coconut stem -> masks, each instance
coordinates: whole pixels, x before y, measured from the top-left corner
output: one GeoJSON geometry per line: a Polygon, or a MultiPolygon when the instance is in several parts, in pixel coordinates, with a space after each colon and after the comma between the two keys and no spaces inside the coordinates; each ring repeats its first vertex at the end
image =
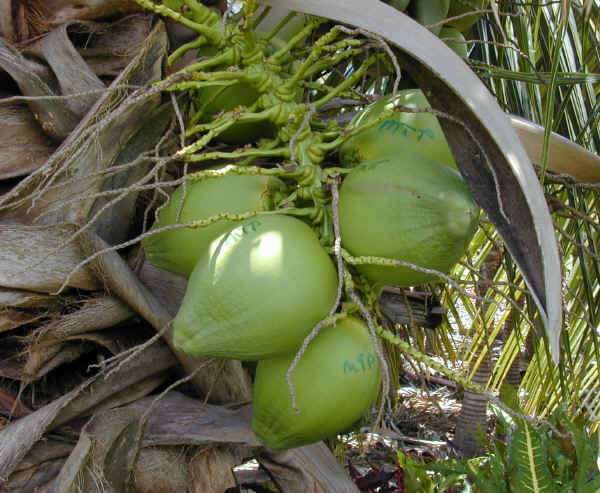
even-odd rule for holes
{"type": "Polygon", "coordinates": [[[337,262],[338,284],[338,289],[336,298],[327,317],[316,324],[310,333],[305,338],[292,363],[286,373],[286,379],[292,402],[292,406],[296,414],[300,412],[297,406],[297,402],[293,383],[291,379],[292,374],[300,361],[311,341],[317,336],[321,329],[326,324],[335,324],[335,313],[340,303],[341,299],[344,281],[344,271],[343,261],[341,253],[341,236],[340,232],[338,208],[339,196],[337,184],[338,176],[332,176],[331,190],[332,194],[332,210],[335,240],[334,245],[334,250],[337,262]]]}
{"type": "Polygon", "coordinates": [[[338,24],[337,28],[342,32],[349,35],[361,34],[366,37],[375,40],[383,49],[392,61],[396,75],[393,87],[393,94],[397,94],[401,77],[401,69],[397,58],[389,45],[383,37],[363,29],[359,28],[351,29],[338,24]]]}
{"type": "Polygon", "coordinates": [[[314,114],[316,112],[316,108],[312,104],[308,104],[308,109],[301,124],[296,132],[292,136],[289,141],[289,153],[294,167],[298,167],[298,163],[296,162],[296,158],[294,146],[297,139],[307,127],[309,125],[310,119],[314,114]]]}
{"type": "MultiPolygon", "coordinates": [[[[466,297],[477,299],[481,299],[478,296],[468,292],[463,288],[450,276],[440,271],[433,269],[425,268],[410,262],[383,257],[369,256],[360,256],[356,257],[351,255],[347,250],[342,249],[342,256],[347,263],[353,265],[360,265],[364,264],[386,266],[408,268],[420,272],[434,275],[441,278],[454,287],[459,292],[466,297]]],[[[483,299],[486,301],[493,302],[493,300],[483,299]]]]}

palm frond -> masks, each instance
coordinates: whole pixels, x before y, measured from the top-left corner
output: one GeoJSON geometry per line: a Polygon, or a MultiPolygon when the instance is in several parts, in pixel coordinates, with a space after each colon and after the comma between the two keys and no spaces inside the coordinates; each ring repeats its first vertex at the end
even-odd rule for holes
{"type": "MultiPolygon", "coordinates": [[[[454,340],[452,361],[462,361],[471,379],[481,361],[490,350],[496,359],[488,385],[491,392],[499,390],[510,368],[522,353],[528,359],[520,389],[523,412],[543,417],[565,404],[571,417],[580,416],[595,430],[600,424],[600,339],[598,332],[600,317],[600,218],[598,210],[600,186],[580,183],[571,178],[559,177],[545,170],[543,164],[539,173],[554,220],[557,240],[563,263],[563,307],[565,315],[560,365],[554,364],[530,295],[508,252],[503,253],[502,262],[484,296],[485,303],[477,299],[475,287],[481,280],[480,270],[488,255],[501,241],[491,225],[485,222],[473,239],[467,256],[452,274],[466,290],[460,291],[450,286],[443,289],[444,304],[448,307],[450,324],[442,327],[440,332],[456,330],[460,336],[454,340]],[[510,313],[517,317],[509,333],[503,334],[502,328],[510,313]]],[[[542,4],[499,2],[499,23],[492,15],[477,24],[473,33],[470,60],[472,68],[484,81],[506,111],[545,125],[546,150],[551,130],[558,133],[594,152],[600,149],[599,119],[600,65],[599,30],[600,10],[595,2],[573,1],[542,4]]],[[[439,339],[452,340],[450,336],[438,334],[439,339]]]]}

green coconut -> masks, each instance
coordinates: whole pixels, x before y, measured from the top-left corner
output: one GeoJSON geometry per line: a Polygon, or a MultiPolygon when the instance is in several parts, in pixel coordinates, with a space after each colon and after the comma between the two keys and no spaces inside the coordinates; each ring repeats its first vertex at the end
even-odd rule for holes
{"type": "MultiPolygon", "coordinates": [[[[208,178],[187,183],[187,191],[183,202],[183,186],[178,187],[170,198],[168,205],[161,210],[152,229],[177,224],[183,224],[202,219],[206,219],[220,213],[240,214],[249,211],[262,211],[271,210],[276,202],[282,198],[284,186],[282,182],[275,178],[259,175],[242,175],[230,174],[214,178],[208,178]],[[180,209],[179,220],[176,215],[180,209]]],[[[220,221],[205,227],[168,230],[145,238],[143,244],[148,260],[154,265],[183,276],[189,276],[200,256],[206,251],[213,240],[230,229],[235,223],[228,221],[220,221]]]]}
{"type": "Polygon", "coordinates": [[[468,58],[468,49],[466,39],[462,33],[457,29],[450,27],[443,27],[440,31],[438,35],[450,48],[463,58],[468,58]]]}
{"type": "Polygon", "coordinates": [[[299,414],[294,410],[286,379],[286,373],[296,355],[292,354],[260,361],[257,366],[255,379],[252,429],[260,440],[269,448],[277,450],[297,447],[324,439],[346,430],[362,417],[372,405],[377,396],[381,380],[380,365],[367,327],[361,320],[348,316],[333,326],[323,328],[316,338],[311,342],[292,375],[299,414]]]}
{"type": "Polygon", "coordinates": [[[413,15],[416,21],[425,26],[436,25],[430,28],[432,32],[437,35],[442,27],[442,24],[437,24],[441,21],[443,21],[447,16],[450,4],[450,0],[414,0],[411,4],[413,15]]]}
{"type": "MultiPolygon", "coordinates": [[[[249,107],[255,103],[260,95],[259,91],[249,84],[240,82],[229,86],[211,86],[195,90],[193,101],[195,109],[201,115],[194,118],[193,123],[200,122],[208,123],[217,115],[223,112],[238,110],[249,107]]],[[[217,136],[217,140],[234,145],[242,145],[259,140],[260,138],[272,136],[272,125],[267,121],[259,122],[237,122],[217,136]]],[[[197,50],[197,57],[211,57],[219,54],[219,46],[205,45],[197,50]]],[[[225,66],[214,67],[214,70],[227,70],[225,66]]]]}
{"type": "MultiPolygon", "coordinates": [[[[205,116],[204,120],[208,121],[216,115],[222,112],[232,111],[241,108],[246,108],[255,103],[260,94],[257,90],[248,84],[244,83],[238,83],[231,86],[220,86],[208,87],[198,91],[197,99],[202,103],[205,116]]],[[[266,121],[259,122],[238,122],[218,135],[218,140],[229,144],[240,145],[256,141],[265,137],[271,137],[273,133],[270,122],[266,121]]]]}
{"type": "MultiPolygon", "coordinates": [[[[366,162],[353,169],[344,179],[339,191],[339,214],[342,244],[353,256],[373,256],[405,261],[425,268],[447,273],[463,255],[478,225],[479,209],[460,174],[452,169],[424,156],[414,154],[388,157],[366,162]]],[[[363,274],[374,283],[404,286],[419,285],[435,280],[438,276],[414,270],[407,267],[383,266],[365,264],[358,267],[363,274]]]]}
{"type": "Polygon", "coordinates": [[[208,250],[199,260],[190,277],[181,307],[173,323],[175,345],[181,350],[195,357],[219,357],[246,360],[258,360],[295,351],[312,328],[329,313],[337,294],[337,274],[333,262],[321,245],[317,236],[310,227],[300,220],[289,216],[274,214],[262,215],[242,223],[214,241],[208,250]]]}
{"type": "Polygon", "coordinates": [[[451,0],[448,12],[448,18],[459,17],[456,19],[448,21],[448,25],[457,29],[462,32],[466,32],[470,30],[475,23],[480,19],[481,14],[462,15],[470,12],[487,8],[489,0],[451,0]]]}
{"type": "MultiPolygon", "coordinates": [[[[433,114],[424,112],[403,112],[399,111],[377,125],[361,132],[345,141],[339,149],[339,159],[344,166],[352,167],[366,161],[389,155],[409,153],[416,153],[424,155],[456,169],[457,165],[438,120],[433,114]]],[[[349,128],[355,128],[373,121],[380,117],[383,111],[402,106],[410,108],[430,108],[430,105],[422,91],[418,89],[409,89],[400,91],[394,96],[385,96],[369,105],[351,121],[349,128]]]]}

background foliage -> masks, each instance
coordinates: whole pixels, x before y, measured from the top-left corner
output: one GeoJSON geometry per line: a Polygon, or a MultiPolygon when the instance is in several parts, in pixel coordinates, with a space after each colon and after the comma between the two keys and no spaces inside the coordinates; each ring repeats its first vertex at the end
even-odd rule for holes
{"type": "MultiPolygon", "coordinates": [[[[445,303],[451,310],[462,337],[454,338],[448,325],[436,335],[440,347],[453,349],[438,351],[450,365],[462,360],[468,364],[468,374],[473,377],[486,354],[492,354],[494,362],[487,384],[490,389],[498,391],[512,369],[525,371],[520,386],[523,412],[541,417],[547,416],[561,404],[567,404],[567,414],[572,417],[580,415],[595,429],[600,423],[598,389],[599,338],[598,331],[600,266],[598,252],[599,221],[598,208],[598,185],[578,182],[571,177],[553,174],[541,167],[538,171],[553,218],[563,264],[563,304],[564,314],[561,363],[554,366],[549,356],[532,300],[507,251],[501,253],[501,262],[485,295],[492,303],[480,304],[448,286],[445,291],[445,303]]],[[[540,3],[500,2],[494,10],[476,25],[471,39],[469,63],[496,96],[506,111],[532,120],[546,126],[548,139],[550,130],[561,134],[596,153],[599,144],[597,84],[598,56],[598,6],[593,2],[573,2],[540,3]]],[[[485,262],[490,260],[490,252],[501,252],[501,241],[491,225],[484,220],[471,245],[469,258],[455,270],[455,275],[467,286],[481,285],[485,262]]]]}

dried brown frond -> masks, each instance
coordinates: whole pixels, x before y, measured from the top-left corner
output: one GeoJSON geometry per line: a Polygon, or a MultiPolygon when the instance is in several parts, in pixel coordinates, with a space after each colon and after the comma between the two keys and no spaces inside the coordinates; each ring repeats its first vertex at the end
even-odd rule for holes
{"type": "Polygon", "coordinates": [[[40,2],[33,0],[21,0],[23,1],[13,2],[13,21],[16,29],[15,30],[16,41],[21,42],[44,34],[50,30],[50,26],[47,20],[47,15],[45,10],[42,6],[40,2]]]}

